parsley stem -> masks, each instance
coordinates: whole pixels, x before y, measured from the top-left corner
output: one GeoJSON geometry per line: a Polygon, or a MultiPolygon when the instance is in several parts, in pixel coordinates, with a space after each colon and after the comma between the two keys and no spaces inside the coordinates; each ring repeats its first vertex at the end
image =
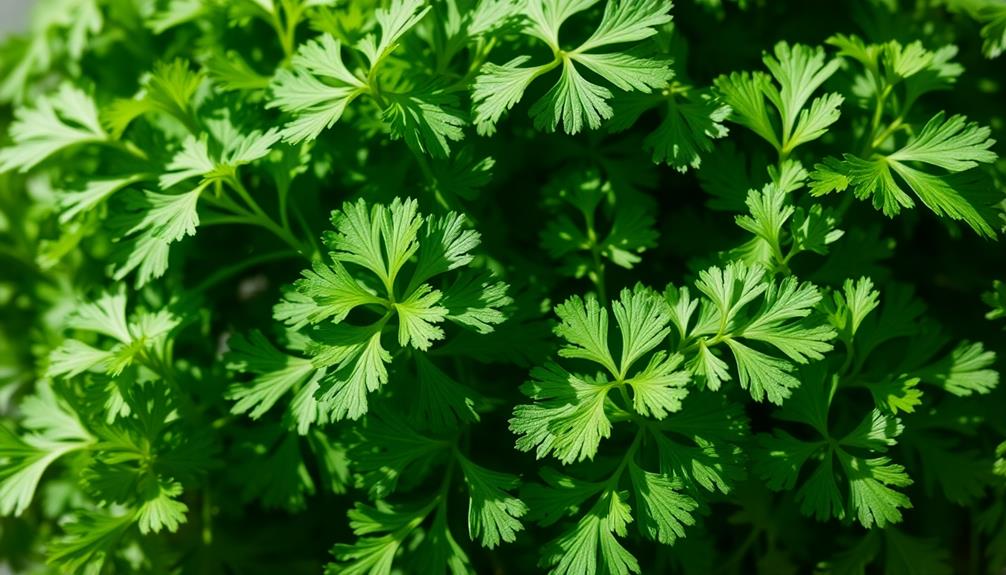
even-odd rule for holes
{"type": "Polygon", "coordinates": [[[287,14],[286,25],[283,20],[279,15],[279,11],[277,8],[270,16],[269,22],[276,32],[282,49],[284,53],[284,62],[288,62],[292,57],[294,53],[293,44],[294,34],[297,22],[290,14],[287,14]]]}
{"type": "Polygon", "coordinates": [[[310,258],[311,250],[307,249],[292,233],[289,228],[281,226],[274,221],[258,204],[244,186],[237,175],[233,175],[226,180],[231,187],[235,190],[251,210],[252,216],[252,221],[269,230],[295,250],[301,253],[306,257],[310,258]]]}
{"type": "Polygon", "coordinates": [[[585,219],[587,235],[593,260],[593,269],[588,275],[594,284],[597,291],[598,297],[602,304],[606,306],[608,303],[608,299],[606,289],[605,268],[604,263],[601,257],[601,252],[595,227],[594,213],[588,211],[582,211],[585,219]]]}
{"type": "Polygon", "coordinates": [[[625,469],[629,463],[633,460],[642,440],[646,427],[640,426],[637,430],[634,439],[613,473],[606,482],[606,487],[610,490],[617,491],[617,486],[625,469]]]}
{"type": "Polygon", "coordinates": [[[880,134],[873,138],[870,147],[870,152],[882,145],[884,141],[902,127],[904,120],[904,114],[900,115],[885,128],[880,134]]]}
{"type": "Polygon", "coordinates": [[[206,291],[220,282],[230,277],[247,269],[261,264],[284,259],[300,257],[300,253],[290,250],[282,250],[257,255],[240,261],[235,264],[218,269],[197,285],[192,291],[192,293],[200,293],[206,291]]]}
{"type": "Polygon", "coordinates": [[[100,143],[113,149],[121,151],[134,157],[144,162],[149,161],[149,156],[129,140],[101,140],[100,143]]]}
{"type": "Polygon", "coordinates": [[[869,131],[865,141],[862,156],[867,157],[873,152],[874,146],[873,144],[876,138],[879,129],[887,99],[892,89],[892,85],[888,85],[882,90],[878,94],[874,111],[872,117],[869,131]]]}

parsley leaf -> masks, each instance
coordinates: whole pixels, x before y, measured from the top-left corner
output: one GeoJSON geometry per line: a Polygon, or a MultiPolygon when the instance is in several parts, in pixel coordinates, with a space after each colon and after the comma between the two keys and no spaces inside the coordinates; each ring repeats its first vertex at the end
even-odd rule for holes
{"type": "Polygon", "coordinates": [[[607,1],[601,21],[590,36],[575,49],[567,50],[562,47],[559,36],[562,25],[571,16],[592,6],[597,0],[564,3],[551,0],[532,0],[522,8],[529,23],[523,32],[547,45],[551,49],[553,57],[549,63],[528,67],[529,56],[518,56],[503,65],[485,64],[474,85],[475,122],[478,132],[483,135],[493,135],[498,120],[521,99],[529,85],[540,76],[561,66],[559,79],[546,94],[532,105],[530,112],[538,129],[553,131],[562,123],[565,133],[575,134],[586,128],[597,129],[614,114],[608,102],[613,96],[610,90],[589,80],[580,70],[586,69],[607,80],[620,90],[647,92],[664,87],[673,75],[666,60],[638,56],[632,52],[594,52],[600,48],[639,42],[656,34],[656,28],[670,21],[670,2],[666,0],[607,1]]]}
{"type": "Polygon", "coordinates": [[[19,107],[16,113],[16,119],[9,131],[14,145],[0,149],[0,173],[16,170],[26,172],[57,153],[84,144],[108,142],[110,138],[99,121],[98,112],[93,99],[84,92],[70,84],[63,84],[53,96],[38,98],[35,108],[19,107]]]}
{"type": "Polygon", "coordinates": [[[990,131],[958,115],[947,118],[941,111],[933,117],[916,137],[893,153],[878,154],[866,159],[848,153],[842,160],[830,158],[817,166],[811,176],[814,181],[812,194],[821,195],[850,188],[859,199],[871,198],[875,207],[892,217],[905,208],[913,208],[915,203],[902,187],[906,184],[919,200],[937,215],[963,221],[983,236],[993,237],[997,234],[988,209],[988,202],[976,190],[965,172],[983,163],[991,163],[998,157],[989,149],[996,141],[989,138],[990,131]],[[942,168],[947,173],[935,174],[911,166],[917,163],[942,168]]]}
{"type": "Polygon", "coordinates": [[[314,341],[307,349],[312,367],[323,371],[315,397],[330,408],[334,419],[359,418],[368,410],[367,394],[376,391],[388,381],[387,366],[393,359],[381,338],[386,326],[395,330],[399,347],[426,351],[445,337],[444,322],[450,322],[485,334],[506,318],[498,309],[509,304],[504,284],[464,273],[455,274],[455,282],[438,289],[429,282],[472,262],[471,250],[480,244],[477,232],[464,229],[462,217],[455,213],[426,217],[418,213],[416,200],[395,200],[390,204],[347,203],[331,216],[335,231],[327,233],[323,239],[330,250],[330,262],[317,262],[312,270],[307,270],[275,310],[275,316],[297,330],[311,325],[308,335],[314,341]],[[347,318],[356,313],[373,320],[365,325],[348,323],[347,318]],[[391,319],[397,319],[397,326],[390,326],[391,319]]]}
{"type": "Polygon", "coordinates": [[[683,388],[689,379],[687,374],[678,370],[682,359],[661,349],[651,354],[669,334],[670,315],[663,301],[653,290],[638,285],[632,290],[624,289],[612,308],[621,338],[621,352],[617,363],[609,348],[608,310],[601,307],[596,298],[589,297],[584,301],[575,295],[555,308],[561,322],[554,330],[565,342],[558,352],[561,357],[586,361],[604,370],[581,375],[552,362],[532,370],[532,379],[521,388],[535,403],[516,407],[509,427],[520,436],[516,446],[523,451],[535,449],[538,459],[553,454],[566,464],[594,457],[601,439],[611,436],[611,423],[606,412],[610,409],[608,393],[617,388],[625,404],[620,407],[660,420],[681,408],[681,401],[688,392],[683,388]],[[651,356],[645,367],[632,368],[647,355],[651,356]]]}
{"type": "Polygon", "coordinates": [[[835,73],[841,63],[837,59],[826,63],[823,49],[780,42],[774,47],[773,54],[763,54],[763,62],[770,72],[771,77],[763,72],[745,73],[736,72],[718,77],[715,83],[721,99],[733,109],[733,119],[756,133],[771,144],[785,157],[797,147],[821,137],[828,128],[839,119],[843,96],[830,92],[811,101],[814,92],[835,73]],[[776,115],[770,114],[766,101],[771,105],[776,115]]]}
{"type": "Polygon", "coordinates": [[[727,365],[713,350],[723,343],[735,359],[739,382],[757,402],[766,399],[780,405],[801,383],[792,373],[797,365],[820,359],[833,347],[829,342],[835,335],[833,329],[807,318],[822,298],[818,289],[810,283],[801,283],[792,277],[779,281],[767,279],[762,268],[734,262],[723,268],[713,267],[701,272],[695,286],[705,298],[693,299],[688,289],[668,286],[665,295],[679,339],[677,349],[688,358],[687,367],[713,391],[732,378],[727,365]],[[786,359],[761,351],[759,347],[780,352],[786,359]],[[757,300],[761,302],[758,308],[750,305],[757,300]]]}

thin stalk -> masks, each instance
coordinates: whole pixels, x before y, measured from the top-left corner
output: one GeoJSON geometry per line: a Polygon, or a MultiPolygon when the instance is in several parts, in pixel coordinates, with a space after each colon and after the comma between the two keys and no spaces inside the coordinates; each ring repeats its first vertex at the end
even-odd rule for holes
{"type": "Polygon", "coordinates": [[[253,215],[254,219],[258,224],[267,229],[286,243],[295,250],[309,258],[311,253],[292,233],[288,227],[283,227],[278,224],[271,218],[266,213],[253,198],[236,175],[231,177],[227,178],[227,182],[247,205],[253,215]]]}
{"type": "Polygon", "coordinates": [[[235,264],[221,268],[211,274],[196,286],[192,291],[195,293],[201,293],[213,287],[224,280],[247,269],[261,264],[279,260],[297,258],[302,255],[292,250],[281,250],[258,255],[245,259],[235,264]]]}
{"type": "Polygon", "coordinates": [[[607,490],[617,491],[618,484],[625,469],[635,456],[641,443],[645,428],[639,427],[634,438],[632,443],[621,460],[618,466],[606,482],[607,490]]]}
{"type": "Polygon", "coordinates": [[[583,213],[586,223],[588,240],[590,245],[594,270],[589,275],[598,293],[598,297],[602,304],[606,306],[608,302],[606,287],[605,266],[601,256],[601,252],[595,227],[594,213],[585,210],[583,213]]]}

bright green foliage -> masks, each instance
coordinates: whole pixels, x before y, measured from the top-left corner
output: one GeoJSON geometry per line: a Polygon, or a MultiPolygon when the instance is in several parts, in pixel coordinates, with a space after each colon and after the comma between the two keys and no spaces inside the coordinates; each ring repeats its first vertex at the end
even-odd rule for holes
{"type": "Polygon", "coordinates": [[[797,365],[820,359],[832,348],[830,341],[836,334],[829,327],[808,317],[821,299],[820,291],[810,283],[802,283],[791,277],[780,281],[766,281],[763,269],[736,262],[723,268],[713,267],[701,272],[694,288],[702,295],[694,300],[689,289],[669,285],[664,297],[671,311],[671,320],[676,330],[676,350],[688,358],[687,367],[709,390],[719,390],[723,382],[733,379],[729,366],[719,354],[728,349],[734,361],[738,382],[757,401],[767,400],[780,405],[801,382],[794,374],[797,365]]]}
{"type": "Polygon", "coordinates": [[[5,463],[0,479],[0,513],[18,515],[22,514],[31,503],[40,480],[47,468],[60,458],[77,450],[86,448],[94,439],[76,418],[74,414],[61,405],[51,389],[44,387],[39,389],[39,395],[26,400],[23,409],[27,414],[23,425],[27,433],[21,437],[5,427],[0,429],[0,455],[5,463]]]}
{"type": "Polygon", "coordinates": [[[963,69],[951,61],[958,51],[952,45],[931,53],[918,42],[903,46],[895,40],[881,45],[867,44],[857,37],[838,35],[828,40],[845,56],[855,61],[865,71],[855,90],[864,111],[873,110],[863,150],[844,154],[842,159],[829,158],[815,167],[811,191],[815,196],[850,189],[858,199],[871,199],[874,206],[890,217],[916,205],[906,188],[937,215],[964,222],[981,235],[992,237],[996,235],[995,217],[989,207],[995,200],[987,191],[975,167],[996,161],[997,154],[990,149],[995,143],[989,129],[958,115],[935,114],[915,132],[907,119],[917,100],[926,93],[951,87],[963,69]],[[899,137],[904,131],[914,134],[905,141],[899,137]]]}
{"type": "Polygon", "coordinates": [[[632,290],[625,289],[611,307],[619,334],[621,351],[616,360],[609,346],[609,311],[601,307],[596,298],[590,297],[585,301],[575,296],[556,307],[561,322],[554,330],[566,343],[559,351],[560,357],[583,360],[594,366],[588,373],[571,372],[555,362],[532,370],[532,380],[521,388],[536,403],[517,407],[510,422],[511,430],[520,435],[516,446],[523,451],[535,450],[538,458],[553,454],[564,463],[593,458],[602,439],[610,437],[612,425],[607,412],[617,407],[610,405],[609,392],[617,391],[625,404],[619,408],[658,420],[681,408],[681,401],[687,393],[684,387],[690,377],[679,369],[681,358],[662,350],[652,353],[669,334],[670,311],[657,293],[640,285],[632,290]]]}
{"type": "Polygon", "coordinates": [[[838,69],[840,62],[834,59],[827,61],[823,50],[798,44],[791,46],[783,41],[775,45],[773,55],[765,54],[762,59],[772,76],[760,71],[752,73],[735,73],[717,78],[716,85],[722,99],[732,108],[734,121],[753,131],[774,146],[782,157],[789,155],[796,147],[819,138],[838,120],[843,99],[840,94],[830,93],[811,99],[814,93],[838,69]]]}
{"type": "MultiPolygon", "coordinates": [[[[499,308],[509,303],[505,284],[478,272],[451,272],[452,282],[437,290],[430,281],[471,263],[473,256],[469,252],[479,244],[479,233],[464,229],[462,216],[452,213],[440,217],[419,215],[415,201],[394,201],[390,206],[347,203],[331,217],[334,230],[323,238],[330,251],[331,262],[317,262],[313,269],[305,271],[285,300],[276,307],[275,317],[297,330],[311,325],[307,350],[312,368],[326,370],[318,379],[314,397],[330,410],[332,419],[359,418],[368,410],[367,394],[375,392],[388,381],[388,365],[393,359],[381,338],[386,326],[394,320],[398,347],[426,351],[447,333],[441,325],[446,321],[485,334],[506,318],[499,308]],[[371,322],[353,325],[345,320],[355,310],[369,314],[371,322]]],[[[255,382],[256,387],[268,385],[271,393],[281,394],[299,380],[286,376],[286,361],[278,361],[255,382]]]]}
{"type": "Polygon", "coordinates": [[[990,131],[957,115],[945,120],[943,113],[937,113],[913,140],[893,153],[877,156],[867,160],[854,155],[846,155],[842,161],[830,159],[816,168],[812,193],[819,195],[835,191],[845,191],[849,186],[859,199],[872,199],[874,206],[890,216],[896,215],[904,208],[914,208],[914,202],[895,178],[895,174],[923,203],[937,214],[956,220],[962,220],[983,235],[992,236],[996,233],[980,199],[976,198],[974,184],[967,180],[952,175],[995,160],[997,156],[988,149],[996,142],[989,138],[990,131]],[[928,164],[946,170],[950,175],[933,174],[912,167],[910,163],[928,164]]]}
{"type": "Polygon", "coordinates": [[[528,510],[527,506],[518,499],[505,492],[518,486],[519,480],[516,476],[487,470],[463,458],[459,460],[471,497],[469,512],[469,533],[472,539],[479,538],[485,547],[492,548],[503,542],[514,542],[517,532],[523,528],[519,520],[528,510]]]}
{"type": "Polygon", "coordinates": [[[480,134],[492,135],[500,118],[524,97],[524,93],[537,78],[559,67],[559,78],[549,91],[531,106],[530,112],[536,128],[553,131],[561,124],[566,133],[575,134],[586,128],[596,129],[612,117],[611,90],[588,79],[583,72],[589,70],[620,90],[648,93],[665,87],[673,75],[665,59],[638,56],[623,45],[637,44],[657,33],[656,28],[671,21],[669,0],[613,1],[606,2],[603,16],[591,35],[575,48],[567,49],[560,38],[561,27],[570,17],[593,6],[598,0],[530,0],[522,6],[522,14],[526,19],[523,33],[545,44],[552,53],[552,61],[534,66],[526,66],[533,59],[526,55],[517,56],[503,65],[485,64],[474,85],[475,123],[480,134]]]}
{"type": "Polygon", "coordinates": [[[350,104],[360,96],[370,96],[383,111],[383,120],[392,137],[404,139],[412,150],[444,158],[450,153],[450,142],[462,139],[465,120],[457,110],[455,99],[449,90],[431,84],[428,78],[402,76],[396,71],[387,72],[393,63],[389,61],[402,38],[422,20],[430,10],[422,0],[394,0],[387,9],[377,9],[375,16],[379,30],[366,35],[352,46],[361,65],[352,69],[344,62],[342,42],[329,34],[324,34],[302,45],[291,61],[291,69],[279,69],[271,82],[272,99],[269,105],[294,115],[295,119],[286,125],[282,133],[285,140],[295,142],[316,138],[323,130],[330,128],[341,118],[350,104]]]}
{"type": "Polygon", "coordinates": [[[0,37],[0,571],[42,575],[259,574],[844,575],[1000,575],[1006,568],[1006,399],[999,382],[1006,340],[1006,254],[998,242],[1006,228],[1002,54],[1006,44],[1006,0],[771,0],[40,0],[26,28],[0,37]]]}
{"type": "Polygon", "coordinates": [[[771,272],[789,270],[790,260],[804,252],[811,252],[821,255],[827,255],[831,244],[842,238],[844,232],[836,227],[836,219],[833,212],[816,204],[809,207],[795,206],[793,199],[794,192],[802,188],[807,176],[806,172],[798,162],[789,160],[782,163],[779,169],[769,168],[771,181],[759,190],[749,190],[745,203],[749,213],[735,217],[737,225],[755,236],[750,241],[735,249],[731,255],[749,263],[759,265],[771,272]]]}
{"type": "Polygon", "coordinates": [[[33,108],[19,107],[17,119],[11,127],[10,134],[14,144],[0,150],[0,172],[15,170],[27,172],[44,160],[62,151],[85,144],[105,142],[109,137],[100,123],[96,107],[92,99],[81,90],[69,84],[63,84],[53,96],[40,98],[33,108]]]}

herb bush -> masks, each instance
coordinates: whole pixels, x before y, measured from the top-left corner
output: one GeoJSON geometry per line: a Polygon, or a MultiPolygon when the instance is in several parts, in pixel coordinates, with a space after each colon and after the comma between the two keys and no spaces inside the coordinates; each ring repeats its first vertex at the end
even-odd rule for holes
{"type": "Polygon", "coordinates": [[[1003,164],[996,155],[1004,124],[1006,2],[996,0],[861,0],[848,2],[671,0],[54,0],[39,2],[30,31],[0,47],[0,387],[0,558],[17,573],[397,573],[994,574],[1006,567],[1006,399],[998,385],[1006,314],[1003,164]]]}

